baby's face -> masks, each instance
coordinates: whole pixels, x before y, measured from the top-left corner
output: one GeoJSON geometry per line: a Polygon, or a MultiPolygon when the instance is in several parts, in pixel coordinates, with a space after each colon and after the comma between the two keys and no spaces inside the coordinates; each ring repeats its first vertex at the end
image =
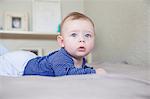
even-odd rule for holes
{"type": "Polygon", "coordinates": [[[68,53],[74,57],[75,58],[81,58],[85,56],[90,53],[94,46],[94,40],[95,36],[94,32],[94,28],[91,22],[90,24],[90,21],[81,19],[79,19],[81,20],[77,19],[79,20],[70,20],[65,22],[62,29],[62,34],[63,40],[62,47],[64,47],[68,53]]]}

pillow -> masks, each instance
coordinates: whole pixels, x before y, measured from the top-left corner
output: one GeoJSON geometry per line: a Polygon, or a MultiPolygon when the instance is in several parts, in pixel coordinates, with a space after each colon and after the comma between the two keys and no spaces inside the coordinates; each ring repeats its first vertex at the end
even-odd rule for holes
{"type": "Polygon", "coordinates": [[[16,51],[12,52],[9,52],[0,56],[0,75],[11,76],[21,76],[23,72],[26,65],[30,59],[37,57],[35,54],[29,51],[16,51]]]}

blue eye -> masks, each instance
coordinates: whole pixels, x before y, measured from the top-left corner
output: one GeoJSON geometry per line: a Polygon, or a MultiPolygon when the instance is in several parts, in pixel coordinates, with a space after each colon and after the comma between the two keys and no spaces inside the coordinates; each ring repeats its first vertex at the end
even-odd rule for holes
{"type": "Polygon", "coordinates": [[[85,37],[89,37],[88,38],[92,36],[91,34],[85,34],[85,37]]]}
{"type": "Polygon", "coordinates": [[[72,37],[76,37],[77,35],[77,33],[72,33],[71,35],[72,37]]]}

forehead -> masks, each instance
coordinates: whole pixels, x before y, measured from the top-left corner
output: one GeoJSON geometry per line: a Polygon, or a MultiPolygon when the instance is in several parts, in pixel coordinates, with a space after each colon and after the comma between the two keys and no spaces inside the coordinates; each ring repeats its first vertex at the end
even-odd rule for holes
{"type": "Polygon", "coordinates": [[[73,17],[68,17],[65,21],[64,19],[63,25],[69,21],[86,21],[93,25],[94,28],[94,26],[93,22],[89,19],[84,17],[80,18],[75,17],[71,16],[73,17]]]}
{"type": "Polygon", "coordinates": [[[67,19],[64,23],[62,27],[62,31],[65,31],[67,29],[88,29],[86,30],[90,29],[88,30],[94,30],[94,27],[92,23],[87,19],[67,19]]]}

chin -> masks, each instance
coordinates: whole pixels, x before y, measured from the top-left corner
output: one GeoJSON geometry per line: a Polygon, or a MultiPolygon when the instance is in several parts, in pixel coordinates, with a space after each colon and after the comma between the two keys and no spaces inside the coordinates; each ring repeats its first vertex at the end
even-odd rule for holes
{"type": "Polygon", "coordinates": [[[77,57],[84,57],[88,54],[78,54],[77,57]]]}

